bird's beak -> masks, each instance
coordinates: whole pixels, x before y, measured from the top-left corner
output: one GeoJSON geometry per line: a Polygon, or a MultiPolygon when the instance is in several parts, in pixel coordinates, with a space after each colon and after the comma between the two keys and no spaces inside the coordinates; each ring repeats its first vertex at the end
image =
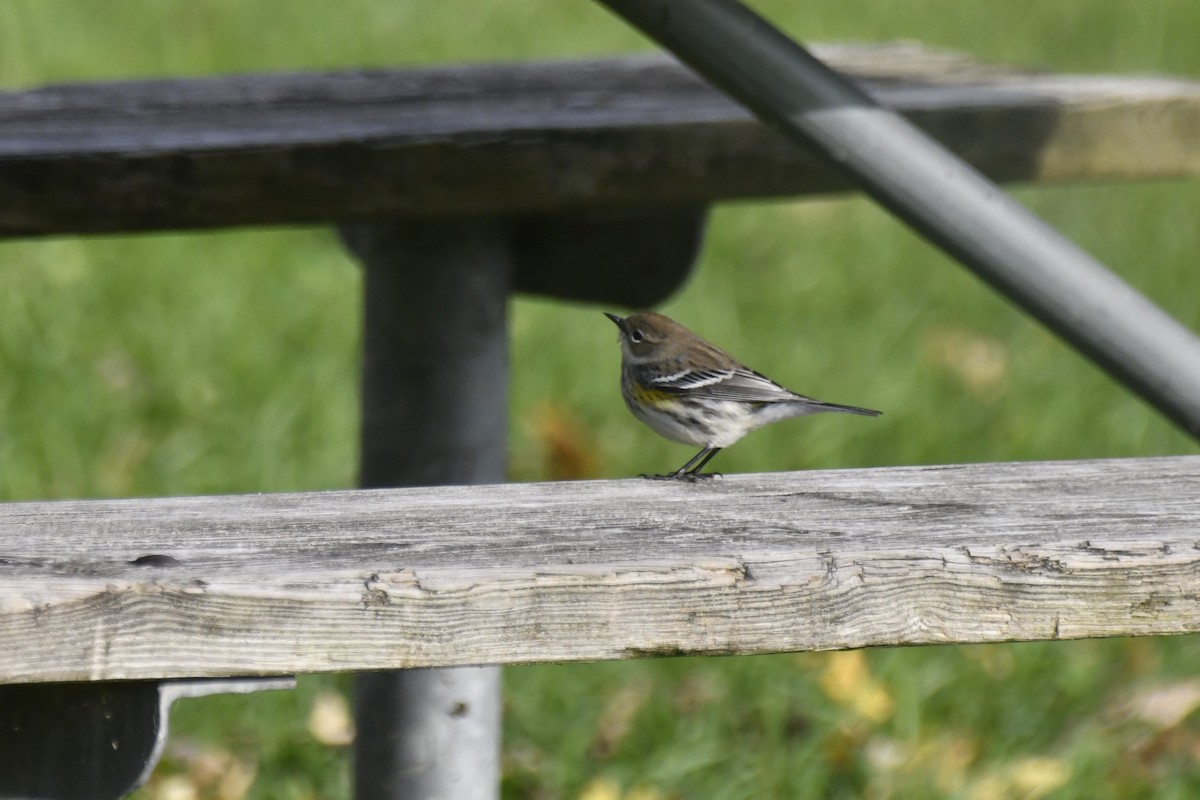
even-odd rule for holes
{"type": "Polygon", "coordinates": [[[606,312],[603,312],[605,316],[609,318],[624,334],[625,331],[625,319],[614,314],[606,312]]]}

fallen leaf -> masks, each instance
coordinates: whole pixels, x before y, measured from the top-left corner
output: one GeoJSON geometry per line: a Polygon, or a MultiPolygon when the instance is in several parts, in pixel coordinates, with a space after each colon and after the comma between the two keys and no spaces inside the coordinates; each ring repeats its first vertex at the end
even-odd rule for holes
{"type": "Polygon", "coordinates": [[[612,778],[604,777],[598,777],[589,782],[579,794],[579,800],[621,800],[621,788],[619,783],[612,778]]]}
{"type": "Polygon", "coordinates": [[[966,794],[970,800],[1011,800],[1016,797],[1022,800],[1038,800],[1066,785],[1073,775],[1072,766],[1062,759],[1042,756],[1027,756],[990,771],[973,782],[966,794]]]}
{"type": "Polygon", "coordinates": [[[703,672],[685,676],[673,694],[672,699],[674,708],[681,714],[687,715],[696,713],[723,700],[727,693],[727,687],[722,678],[715,674],[703,672]]]}
{"type": "Polygon", "coordinates": [[[119,496],[128,495],[132,490],[136,474],[153,451],[154,443],[146,432],[139,428],[126,428],[117,433],[106,446],[100,457],[97,473],[97,479],[102,492],[111,496],[119,496]]]}
{"type": "Polygon", "coordinates": [[[153,779],[144,792],[151,800],[241,800],[248,795],[257,777],[258,769],[256,762],[236,756],[230,751],[217,746],[184,738],[170,741],[168,753],[172,765],[182,769],[181,773],[153,779]]]}
{"type": "Polygon", "coordinates": [[[1015,664],[1014,650],[1008,646],[996,644],[980,644],[976,645],[966,645],[961,648],[961,654],[971,661],[978,664],[991,679],[998,681],[1007,680],[1012,674],[1015,664]]]}
{"type": "Polygon", "coordinates": [[[1065,760],[1051,757],[1026,757],[1018,760],[1009,766],[1007,773],[1012,787],[1021,797],[1030,800],[1036,800],[1064,786],[1072,777],[1072,768],[1065,760]]]}
{"type": "Polygon", "coordinates": [[[1115,710],[1119,716],[1130,718],[1151,725],[1160,730],[1164,730],[1176,727],[1200,705],[1200,679],[1190,679],[1156,686],[1138,691],[1129,698],[1118,704],[1115,710]]]}
{"type": "Polygon", "coordinates": [[[884,773],[894,773],[900,771],[912,762],[913,755],[906,746],[897,740],[886,737],[872,737],[866,744],[863,750],[864,758],[873,771],[884,773]]]}
{"type": "Polygon", "coordinates": [[[257,765],[252,762],[233,758],[216,783],[214,795],[215,800],[242,800],[249,792],[257,777],[257,765]]]}
{"type": "Polygon", "coordinates": [[[354,725],[346,698],[340,692],[329,690],[318,693],[314,698],[308,718],[307,727],[309,732],[316,741],[327,746],[344,747],[353,743],[355,735],[354,725]]]}
{"type": "Polygon", "coordinates": [[[552,480],[576,480],[596,476],[595,445],[586,428],[572,411],[564,406],[546,403],[531,411],[528,423],[543,452],[545,478],[552,480]]]}
{"type": "Polygon", "coordinates": [[[967,796],[970,800],[1010,800],[1011,794],[1007,783],[1004,778],[998,775],[988,774],[974,781],[967,796]]]}
{"type": "Polygon", "coordinates": [[[185,775],[176,774],[154,780],[146,786],[145,793],[147,800],[198,800],[199,796],[196,785],[185,775]]]}
{"type": "Polygon", "coordinates": [[[951,795],[959,793],[967,782],[969,769],[977,757],[977,748],[974,740],[965,736],[948,736],[940,737],[936,751],[926,754],[925,761],[933,767],[934,784],[943,795],[951,795]]]}
{"type": "Polygon", "coordinates": [[[926,359],[948,371],[969,391],[981,400],[992,402],[1004,396],[1008,390],[1008,378],[1011,360],[1008,347],[1000,340],[959,326],[942,326],[930,330],[923,339],[922,348],[926,359]]]}
{"type": "Polygon", "coordinates": [[[597,722],[597,729],[589,748],[589,753],[593,758],[602,759],[611,758],[630,731],[634,719],[650,696],[652,687],[649,681],[639,680],[623,684],[609,698],[597,722]]]}
{"type": "Polygon", "coordinates": [[[661,800],[664,796],[660,790],[654,787],[646,786],[636,786],[624,795],[624,800],[661,800]]]}
{"type": "Polygon", "coordinates": [[[894,701],[883,685],[871,676],[865,655],[861,650],[829,653],[826,667],[818,681],[822,689],[834,702],[853,710],[860,716],[872,722],[879,723],[890,717],[894,707],[894,701]]]}
{"type": "Polygon", "coordinates": [[[187,773],[196,786],[204,788],[216,785],[234,761],[234,755],[225,749],[212,745],[201,745],[186,752],[187,756],[183,759],[186,764],[187,773]]]}

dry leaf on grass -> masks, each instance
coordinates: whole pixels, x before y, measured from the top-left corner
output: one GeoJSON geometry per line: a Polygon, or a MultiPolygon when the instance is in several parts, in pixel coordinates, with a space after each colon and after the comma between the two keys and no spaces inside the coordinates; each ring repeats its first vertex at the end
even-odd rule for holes
{"type": "Polygon", "coordinates": [[[1113,715],[1119,718],[1132,719],[1148,724],[1159,730],[1164,730],[1176,727],[1200,705],[1200,679],[1188,679],[1171,683],[1155,685],[1138,691],[1131,696],[1117,703],[1112,710],[1113,715]]]}
{"type": "Polygon", "coordinates": [[[184,740],[171,742],[169,752],[171,761],[183,768],[181,773],[152,778],[143,792],[149,800],[241,800],[247,796],[257,777],[258,769],[256,762],[237,757],[225,749],[210,745],[200,745],[184,740]]]}
{"type": "Polygon", "coordinates": [[[145,795],[152,800],[201,800],[197,787],[187,775],[170,775],[157,780],[152,780],[145,790],[145,795]]]}
{"type": "Polygon", "coordinates": [[[1071,779],[1073,772],[1070,764],[1060,758],[1031,756],[1018,759],[986,775],[973,783],[967,793],[970,800],[1039,800],[1066,785],[1071,779]]]}
{"type": "Polygon", "coordinates": [[[930,330],[923,339],[922,348],[925,359],[946,370],[977,398],[986,402],[996,401],[1007,393],[1011,358],[1006,344],[1000,340],[965,328],[954,326],[942,326],[930,330]]]}
{"type": "Polygon", "coordinates": [[[543,471],[547,480],[575,480],[593,477],[597,474],[595,459],[596,448],[590,433],[570,407],[545,403],[532,410],[526,419],[526,425],[540,445],[543,453],[543,471]]]}
{"type": "Polygon", "coordinates": [[[623,793],[620,785],[616,780],[606,777],[598,777],[589,782],[580,793],[579,800],[662,800],[664,794],[656,788],[643,785],[636,786],[623,793]]]}
{"type": "Polygon", "coordinates": [[[828,653],[826,666],[819,679],[819,684],[827,696],[836,703],[849,708],[868,721],[878,723],[886,720],[891,716],[894,706],[893,699],[884,686],[871,675],[866,658],[861,650],[828,653]]]}
{"type": "Polygon", "coordinates": [[[684,716],[701,712],[705,709],[720,702],[726,697],[728,688],[723,679],[714,674],[702,672],[686,675],[672,694],[672,704],[676,711],[684,716]]]}
{"type": "Polygon", "coordinates": [[[353,743],[355,734],[354,725],[346,698],[338,691],[322,691],[314,698],[307,722],[308,731],[317,742],[327,746],[344,747],[353,743]]]}
{"type": "Polygon", "coordinates": [[[607,759],[613,756],[630,731],[634,719],[641,710],[650,696],[652,688],[650,681],[634,680],[621,686],[610,696],[597,722],[597,729],[589,748],[590,755],[597,759],[607,759]]]}
{"type": "Polygon", "coordinates": [[[578,796],[579,800],[621,800],[621,786],[616,780],[605,777],[600,777],[592,780],[585,786],[578,796]]]}

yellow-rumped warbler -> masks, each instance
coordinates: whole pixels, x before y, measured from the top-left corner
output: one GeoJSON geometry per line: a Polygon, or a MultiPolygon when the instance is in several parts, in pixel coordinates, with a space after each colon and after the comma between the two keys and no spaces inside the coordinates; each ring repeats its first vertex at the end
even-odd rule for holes
{"type": "Polygon", "coordinates": [[[694,479],[708,476],[698,473],[720,449],[728,447],[753,430],[776,421],[822,412],[843,412],[877,417],[882,412],[864,408],[828,403],[793,393],[761,374],[750,369],[670,318],[647,310],[624,318],[605,312],[619,328],[622,357],[621,390],[624,401],[635,417],[669,440],[704,448],[674,473],[644,477],[694,479]]]}

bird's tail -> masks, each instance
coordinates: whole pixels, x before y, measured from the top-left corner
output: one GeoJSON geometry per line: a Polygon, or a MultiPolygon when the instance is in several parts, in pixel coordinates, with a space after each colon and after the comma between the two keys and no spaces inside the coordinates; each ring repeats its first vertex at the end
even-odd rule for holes
{"type": "Polygon", "coordinates": [[[878,416],[882,414],[881,411],[860,407],[831,403],[820,401],[813,402],[817,407],[814,411],[849,413],[868,416],[878,416]]]}

